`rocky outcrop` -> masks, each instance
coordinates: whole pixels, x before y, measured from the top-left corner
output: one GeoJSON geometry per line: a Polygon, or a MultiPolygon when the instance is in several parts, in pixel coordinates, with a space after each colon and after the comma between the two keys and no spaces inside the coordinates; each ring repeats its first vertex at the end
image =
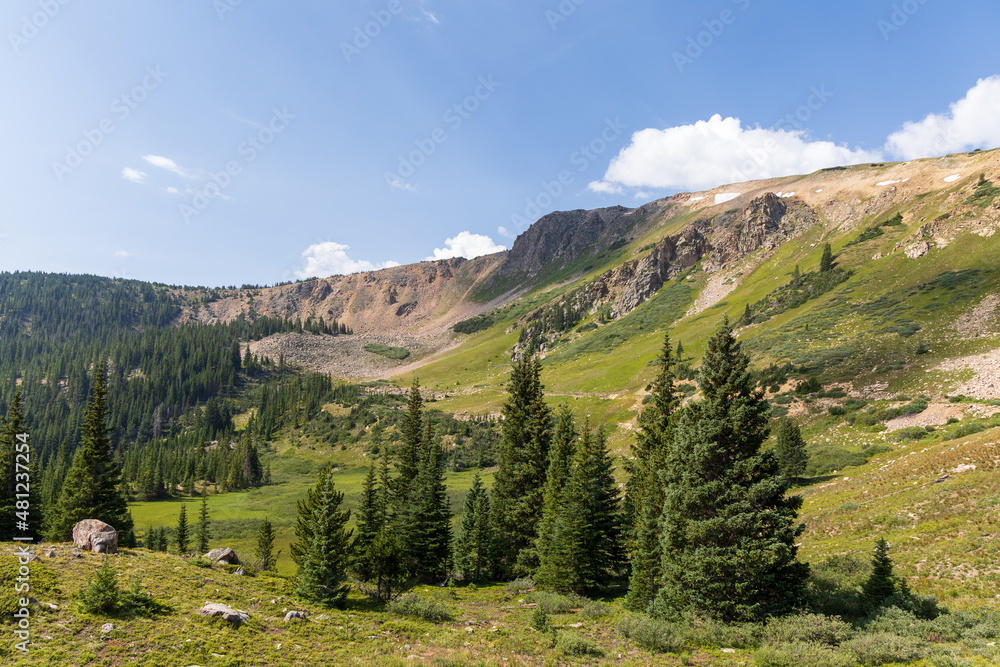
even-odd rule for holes
{"type": "Polygon", "coordinates": [[[581,210],[552,213],[541,218],[517,238],[497,274],[504,277],[516,275],[535,276],[543,270],[565,265],[582,255],[587,249],[599,241],[604,248],[620,238],[621,225],[615,225],[622,217],[632,212],[632,209],[617,206],[589,211],[581,210]]]}
{"type": "Polygon", "coordinates": [[[727,220],[721,232],[713,241],[714,251],[705,264],[705,271],[712,273],[761,249],[768,251],[774,250],[785,241],[818,222],[815,211],[801,201],[781,199],[773,193],[767,193],[748,203],[741,213],[727,220]]]}
{"type": "Polygon", "coordinates": [[[95,553],[118,553],[118,537],[116,529],[110,525],[95,519],[87,519],[79,522],[73,527],[72,535],[74,544],[77,548],[89,550],[95,553]]]}

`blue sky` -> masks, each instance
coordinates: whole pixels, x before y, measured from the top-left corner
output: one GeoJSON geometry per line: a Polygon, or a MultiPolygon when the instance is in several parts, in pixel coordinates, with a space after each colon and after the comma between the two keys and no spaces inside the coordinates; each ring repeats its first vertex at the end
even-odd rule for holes
{"type": "Polygon", "coordinates": [[[259,284],[495,250],[547,211],[618,205],[634,206],[677,192],[851,162],[910,158],[1000,145],[1000,5],[993,1],[847,0],[837,3],[724,0],[688,3],[619,0],[465,1],[424,0],[322,1],[206,0],[84,3],[80,0],[7,0],[0,9],[4,40],[0,47],[0,268],[114,275],[175,284],[228,285],[259,284]]]}

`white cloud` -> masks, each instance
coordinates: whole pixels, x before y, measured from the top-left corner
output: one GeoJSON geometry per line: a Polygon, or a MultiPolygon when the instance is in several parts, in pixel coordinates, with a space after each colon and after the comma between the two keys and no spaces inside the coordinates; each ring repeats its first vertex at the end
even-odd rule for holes
{"type": "Polygon", "coordinates": [[[604,194],[619,194],[622,192],[622,188],[618,185],[604,181],[594,181],[589,184],[588,187],[592,191],[604,194]]]}
{"type": "Polygon", "coordinates": [[[804,131],[781,130],[744,127],[739,119],[716,114],[707,121],[665,129],[645,129],[633,134],[631,143],[612,160],[603,180],[589,185],[594,192],[615,192],[617,187],[697,190],[710,189],[725,183],[811,172],[826,167],[881,160],[881,153],[846,148],[827,141],[808,141],[804,131]]]}
{"type": "Polygon", "coordinates": [[[978,80],[963,99],[950,105],[950,111],[945,114],[930,114],[920,121],[906,122],[902,129],[892,134],[888,139],[886,147],[889,152],[904,159],[941,156],[948,153],[968,151],[977,148],[992,148],[1000,146],[1000,75],[978,80]]]}
{"type": "Polygon", "coordinates": [[[124,179],[134,183],[142,184],[147,176],[145,172],[127,167],[124,167],[121,173],[124,179]]]}
{"type": "Polygon", "coordinates": [[[185,171],[171,159],[163,156],[151,155],[142,155],[142,159],[153,166],[165,169],[185,178],[192,178],[193,176],[185,171]]]}
{"type": "Polygon", "coordinates": [[[501,236],[512,239],[516,239],[516,234],[511,232],[504,227],[500,226],[496,229],[501,236]]]}
{"type": "Polygon", "coordinates": [[[127,251],[122,250],[114,251],[114,256],[121,258],[131,258],[135,256],[131,253],[127,251]]]}
{"type": "Polygon", "coordinates": [[[171,186],[166,188],[165,187],[165,191],[170,194],[179,194],[179,192],[177,188],[171,186]]]}
{"type": "Polygon", "coordinates": [[[391,261],[382,262],[377,265],[365,260],[353,260],[346,253],[350,246],[334,242],[324,242],[309,246],[301,255],[305,260],[305,267],[294,272],[297,277],[301,279],[313,277],[327,277],[333,275],[343,275],[399,266],[399,262],[391,261]]]}
{"type": "Polygon", "coordinates": [[[506,250],[505,246],[497,245],[489,236],[474,234],[464,230],[454,237],[445,239],[446,247],[442,249],[436,248],[432,257],[428,257],[427,260],[437,260],[461,257],[469,259],[506,250]]]}

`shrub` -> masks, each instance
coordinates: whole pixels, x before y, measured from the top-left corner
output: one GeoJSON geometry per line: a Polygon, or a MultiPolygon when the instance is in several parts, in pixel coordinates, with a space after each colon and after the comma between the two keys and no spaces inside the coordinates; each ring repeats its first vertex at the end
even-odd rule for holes
{"type": "Polygon", "coordinates": [[[804,643],[822,644],[836,646],[849,639],[853,636],[852,627],[839,618],[826,616],[819,614],[797,614],[773,619],[764,627],[763,634],[765,641],[775,644],[804,643]]]}
{"type": "Polygon", "coordinates": [[[593,641],[582,637],[573,633],[559,633],[556,642],[555,647],[557,651],[566,655],[575,656],[585,656],[604,657],[604,651],[593,641]]]}
{"type": "Polygon", "coordinates": [[[612,606],[599,601],[589,601],[582,607],[581,615],[587,618],[598,618],[609,617],[613,615],[614,611],[612,606]]]}
{"type": "Polygon", "coordinates": [[[866,667],[875,667],[893,662],[905,663],[917,660],[925,656],[927,652],[926,643],[919,639],[912,637],[905,637],[882,632],[862,635],[843,644],[842,648],[853,656],[857,662],[866,667]]]}
{"type": "Polygon", "coordinates": [[[199,557],[191,560],[190,563],[192,565],[203,568],[211,568],[212,562],[208,559],[204,557],[199,557]]]}
{"type": "Polygon", "coordinates": [[[118,610],[120,602],[120,591],[117,581],[117,574],[111,566],[110,560],[105,555],[100,569],[88,579],[87,585],[79,591],[78,596],[80,607],[87,613],[99,615],[109,615],[114,613],[118,610]]]}
{"type": "Polygon", "coordinates": [[[895,431],[894,433],[898,441],[915,440],[919,440],[927,436],[928,432],[923,427],[908,427],[895,431]]]}
{"type": "Polygon", "coordinates": [[[506,591],[513,593],[517,593],[529,591],[535,588],[535,584],[532,579],[525,577],[523,578],[519,578],[509,582],[505,585],[506,591]]]}
{"type": "Polygon", "coordinates": [[[843,407],[839,406],[829,406],[828,409],[828,413],[832,416],[841,416],[847,414],[847,409],[843,407]]]}
{"type": "Polygon", "coordinates": [[[527,597],[527,601],[535,604],[549,614],[560,614],[567,613],[574,608],[578,606],[578,601],[568,596],[549,592],[533,592],[527,597]]]}
{"type": "Polygon", "coordinates": [[[754,664],[760,667],[852,667],[854,663],[850,656],[843,652],[825,645],[817,643],[796,642],[791,644],[769,645],[763,646],[753,653],[754,664]]]}
{"type": "Polygon", "coordinates": [[[850,398],[845,403],[845,408],[852,411],[860,409],[866,406],[867,402],[861,399],[850,398]]]}
{"type": "Polygon", "coordinates": [[[700,646],[713,647],[752,648],[760,644],[762,625],[750,623],[735,623],[731,624],[709,618],[707,619],[694,619],[688,623],[691,629],[691,639],[700,646]]]}
{"type": "Polygon", "coordinates": [[[618,631],[638,647],[652,652],[667,653],[678,653],[686,649],[688,643],[686,633],[676,624],[641,615],[634,615],[622,619],[617,625],[618,631]]]}
{"type": "Polygon", "coordinates": [[[446,606],[434,600],[425,598],[412,594],[407,594],[393,600],[387,605],[387,611],[397,615],[425,620],[431,622],[446,622],[452,620],[453,616],[446,606]]]}
{"type": "Polygon", "coordinates": [[[946,425],[950,425],[955,424],[960,422],[959,418],[953,417],[949,417],[947,421],[946,420],[946,425]]]}
{"type": "Polygon", "coordinates": [[[550,627],[550,624],[548,615],[542,607],[536,607],[531,616],[529,623],[529,627],[544,633],[549,631],[550,627]]]}

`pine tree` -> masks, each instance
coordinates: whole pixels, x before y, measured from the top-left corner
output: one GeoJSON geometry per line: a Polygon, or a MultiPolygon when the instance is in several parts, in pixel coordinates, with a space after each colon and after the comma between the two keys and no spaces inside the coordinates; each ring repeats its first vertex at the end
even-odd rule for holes
{"type": "Polygon", "coordinates": [[[743,327],[753,323],[753,314],[749,304],[750,303],[746,304],[744,312],[741,318],[740,323],[743,327]]]}
{"type": "Polygon", "coordinates": [[[188,523],[186,515],[186,506],[182,503],[175,535],[175,539],[177,546],[178,554],[182,555],[187,554],[189,537],[188,528],[188,523]]]}
{"type": "Polygon", "coordinates": [[[862,588],[862,597],[868,605],[874,608],[881,606],[885,601],[896,593],[897,587],[897,579],[893,571],[894,567],[889,554],[890,545],[884,538],[880,538],[876,544],[871,562],[872,568],[871,573],[862,588]]]}
{"type": "Polygon", "coordinates": [[[827,272],[833,269],[833,258],[831,245],[827,242],[824,246],[819,268],[820,272],[827,272]]]}
{"type": "Polygon", "coordinates": [[[495,547],[490,519],[489,496],[477,472],[472,485],[466,497],[462,519],[455,542],[454,563],[454,571],[467,581],[480,581],[488,578],[491,573],[495,547]]]}
{"type": "Polygon", "coordinates": [[[62,486],[57,509],[53,514],[50,538],[54,541],[68,540],[76,523],[84,519],[96,519],[109,524],[118,531],[120,545],[135,546],[133,520],[120,485],[120,469],[113,458],[108,425],[107,390],[103,365],[98,365],[90,398],[81,427],[81,441],[62,486]]]}
{"type": "Polygon", "coordinates": [[[539,524],[536,545],[540,566],[536,576],[544,580],[546,575],[543,571],[547,563],[553,563],[555,558],[554,549],[558,541],[557,530],[563,507],[563,493],[571,475],[572,465],[577,445],[577,434],[572,413],[566,406],[561,406],[555,417],[555,424],[552,442],[549,453],[549,462],[543,498],[542,514],[539,524]]]}
{"type": "Polygon", "coordinates": [[[276,571],[277,567],[277,556],[274,552],[274,542],[276,534],[270,521],[267,517],[258,524],[257,541],[254,555],[257,566],[260,571],[276,571]]]}
{"type": "Polygon", "coordinates": [[[801,279],[801,274],[800,269],[798,264],[796,264],[793,271],[792,278],[793,283],[797,285],[801,279]]]}
{"type": "Polygon", "coordinates": [[[423,455],[421,447],[423,440],[423,401],[420,393],[418,380],[414,379],[409,395],[409,400],[406,413],[401,428],[401,439],[396,458],[397,477],[394,481],[395,487],[396,505],[401,508],[405,506],[409,499],[411,487],[418,474],[423,455]]]}
{"type": "Polygon", "coordinates": [[[786,497],[788,482],[781,475],[775,455],[760,449],[767,437],[770,408],[749,371],[750,359],[733,336],[726,319],[709,341],[701,369],[700,385],[705,399],[682,412],[665,472],[665,501],[662,519],[663,579],[653,610],[659,615],[675,617],[688,611],[728,621],[747,621],[786,613],[803,602],[808,565],[796,562],[796,539],[805,528],[796,524],[801,496],[786,497]]]}
{"type": "Polygon", "coordinates": [[[662,473],[667,464],[667,457],[674,439],[677,411],[682,397],[676,389],[674,371],[677,362],[671,356],[669,333],[665,335],[659,359],[659,372],[651,387],[652,401],[641,412],[638,420],[639,435],[632,449],[633,460],[626,488],[625,512],[631,548],[629,592],[625,600],[626,607],[634,611],[645,611],[656,596],[662,575],[660,543],[660,518],[662,514],[664,497],[662,473]]]}
{"type": "Polygon", "coordinates": [[[209,549],[209,541],[211,538],[210,526],[211,522],[208,510],[207,501],[207,489],[202,496],[202,501],[199,513],[199,520],[197,534],[197,552],[204,555],[209,549]]]}
{"type": "Polygon", "coordinates": [[[422,457],[417,475],[412,484],[406,511],[400,514],[397,521],[400,540],[404,547],[405,559],[409,573],[419,581],[431,582],[443,579],[449,570],[451,551],[451,512],[444,480],[443,455],[440,444],[432,438],[431,426],[429,422],[421,446],[422,457]]]}
{"type": "Polygon", "coordinates": [[[352,547],[350,568],[355,577],[362,582],[362,589],[370,596],[381,601],[387,601],[393,598],[403,586],[406,578],[399,541],[390,521],[389,506],[391,502],[392,482],[389,474],[388,457],[383,455],[379,477],[376,482],[374,465],[370,466],[363,486],[361,504],[358,510],[357,531],[352,547]]]}
{"type": "Polygon", "coordinates": [[[491,495],[491,507],[495,534],[504,538],[498,544],[498,567],[501,575],[530,574],[537,566],[537,555],[534,549],[538,523],[540,519],[551,437],[550,410],[544,403],[540,374],[540,362],[535,358],[524,356],[514,364],[508,385],[509,397],[502,409],[501,440],[498,450],[498,466],[491,495]]]}
{"type": "Polygon", "coordinates": [[[781,472],[788,480],[795,482],[805,471],[809,456],[806,450],[806,444],[797,425],[786,417],[779,421],[777,432],[777,441],[775,447],[775,455],[777,456],[781,472]]]}
{"type": "Polygon", "coordinates": [[[345,495],[335,489],[334,474],[325,469],[318,483],[305,503],[300,500],[299,513],[299,522],[308,526],[308,537],[304,541],[300,534],[300,541],[293,545],[296,553],[300,554],[299,583],[296,593],[304,598],[343,607],[349,587],[345,583],[348,558],[352,531],[346,527],[351,510],[340,510],[345,495]]]}

